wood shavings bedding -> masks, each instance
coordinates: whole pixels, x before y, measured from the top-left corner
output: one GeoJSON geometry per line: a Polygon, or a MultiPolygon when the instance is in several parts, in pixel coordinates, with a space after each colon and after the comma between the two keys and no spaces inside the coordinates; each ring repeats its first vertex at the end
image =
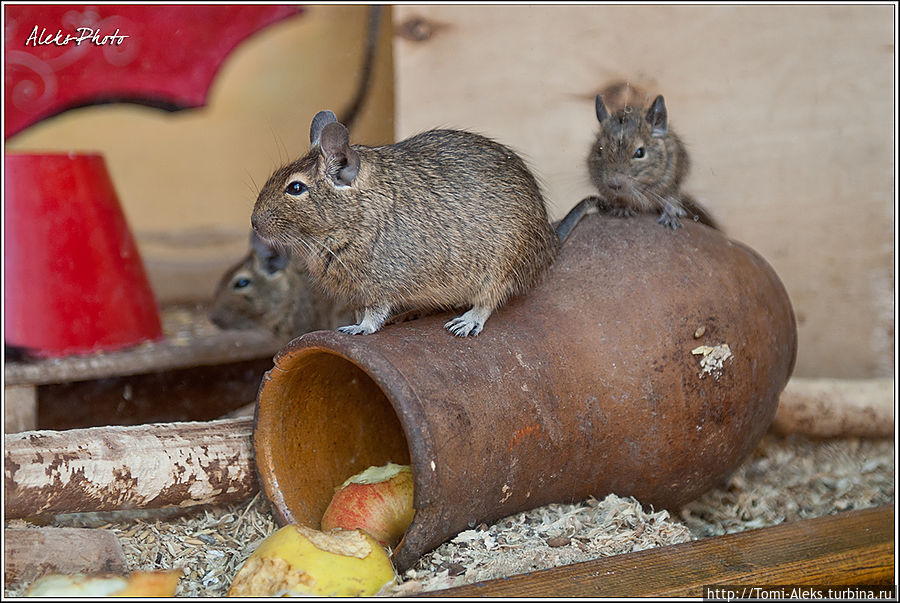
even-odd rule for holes
{"type": "MultiPolygon", "coordinates": [[[[472,526],[419,560],[415,567],[400,576],[400,583],[382,594],[401,596],[691,540],[885,504],[894,501],[894,446],[892,440],[839,439],[816,441],[797,436],[767,435],[753,454],[723,485],[685,506],[677,515],[643,506],[633,499],[614,496],[572,504],[549,505],[505,518],[491,525],[472,526]]],[[[94,527],[113,531],[121,541],[130,570],[182,568],[184,574],[175,593],[179,596],[222,597],[238,569],[264,538],[277,528],[269,505],[260,494],[245,503],[183,510],[177,509],[59,515],[52,525],[63,527],[94,527]]],[[[20,596],[28,584],[6,584],[5,596],[20,596]]],[[[26,527],[25,521],[7,522],[7,527],[26,527]]]]}
{"type": "Polygon", "coordinates": [[[383,590],[385,595],[407,595],[425,590],[434,590],[549,568],[659,546],[689,541],[692,535],[685,526],[671,520],[667,511],[646,512],[636,500],[611,494],[600,501],[592,499],[576,504],[552,504],[508,517],[488,526],[483,524],[477,528],[464,531],[451,540],[421,558],[415,567],[401,576],[402,584],[383,590]]]}
{"type": "Polygon", "coordinates": [[[744,530],[817,517],[846,510],[867,508],[892,503],[894,499],[894,441],[884,439],[870,440],[854,438],[816,441],[796,435],[781,437],[769,434],[731,477],[725,486],[711,491],[684,506],[679,517],[697,538],[739,532],[744,530]]]}

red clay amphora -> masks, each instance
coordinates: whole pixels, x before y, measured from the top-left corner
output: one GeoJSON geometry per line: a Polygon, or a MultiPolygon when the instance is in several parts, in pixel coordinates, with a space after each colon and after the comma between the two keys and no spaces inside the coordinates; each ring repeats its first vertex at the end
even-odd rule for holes
{"type": "Polygon", "coordinates": [[[780,394],[792,373],[797,349],[797,328],[787,292],[771,267],[753,250],[705,226],[689,222],[676,232],[660,226],[651,215],[627,219],[590,214],[575,228],[541,285],[494,312],[478,337],[461,339],[442,328],[450,313],[394,324],[365,337],[323,330],[298,337],[279,352],[259,391],[253,446],[261,482],[281,521],[317,527],[337,485],[368,466],[392,462],[413,465],[415,518],[393,554],[398,570],[405,570],[424,554],[468,527],[553,502],[569,502],[616,493],[658,508],[675,509],[725,480],[757,445],[773,419],[780,394]]]}

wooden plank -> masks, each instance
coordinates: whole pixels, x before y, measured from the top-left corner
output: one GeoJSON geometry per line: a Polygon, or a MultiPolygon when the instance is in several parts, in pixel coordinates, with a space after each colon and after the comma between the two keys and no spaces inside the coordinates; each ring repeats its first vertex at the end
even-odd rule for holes
{"type": "Polygon", "coordinates": [[[422,594],[431,597],[677,597],[702,597],[704,585],[742,584],[747,585],[805,585],[894,584],[894,508],[885,506],[854,511],[626,554],[521,575],[422,594]]]}
{"type": "Polygon", "coordinates": [[[245,330],[221,330],[213,326],[207,319],[201,308],[188,309],[172,306],[161,311],[164,337],[161,341],[144,343],[124,350],[84,355],[10,362],[5,365],[5,385],[44,385],[157,372],[199,366],[208,366],[262,358],[273,355],[285,344],[265,332],[245,330]]]}
{"type": "Polygon", "coordinates": [[[9,528],[4,530],[5,578],[7,582],[29,582],[46,573],[59,573],[66,574],[107,572],[121,574],[126,574],[128,570],[121,545],[113,532],[98,529],[41,527],[43,528],[9,528]]]}
{"type": "Polygon", "coordinates": [[[804,379],[795,377],[790,380],[780,398],[772,429],[780,433],[803,433],[810,436],[823,438],[836,437],[890,437],[894,432],[894,379],[804,379]]]}
{"type": "Polygon", "coordinates": [[[253,419],[242,418],[196,423],[170,423],[123,427],[102,427],[61,431],[34,431],[4,436],[4,508],[7,519],[49,514],[143,508],[181,507],[244,500],[258,491],[251,441],[253,419]]]}
{"type": "Polygon", "coordinates": [[[126,350],[90,355],[68,357],[61,359],[41,359],[28,362],[9,362],[5,368],[6,383],[10,385],[35,385],[52,384],[163,371],[195,366],[207,366],[254,359],[274,355],[283,344],[260,332],[252,331],[224,331],[219,334],[193,339],[165,339],[159,342],[148,342],[126,350]]]}
{"type": "Polygon", "coordinates": [[[258,359],[218,365],[193,367],[160,372],[39,386],[37,402],[38,422],[34,429],[49,430],[80,429],[101,426],[216,420],[232,410],[255,402],[262,377],[272,366],[271,356],[258,359]]]}

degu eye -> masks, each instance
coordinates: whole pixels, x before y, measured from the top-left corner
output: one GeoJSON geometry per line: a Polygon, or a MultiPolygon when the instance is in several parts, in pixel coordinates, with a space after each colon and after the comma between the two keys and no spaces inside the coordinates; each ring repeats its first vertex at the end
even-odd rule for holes
{"type": "Polygon", "coordinates": [[[302,194],[307,191],[307,186],[303,182],[299,181],[291,181],[287,186],[284,191],[287,194],[295,196],[298,196],[302,194]]]}
{"type": "Polygon", "coordinates": [[[645,149],[643,146],[635,150],[633,157],[635,159],[640,159],[644,158],[646,154],[645,149]]]}
{"type": "Polygon", "coordinates": [[[233,289],[240,289],[245,288],[251,284],[251,280],[247,278],[241,278],[236,280],[233,284],[233,289]]]}

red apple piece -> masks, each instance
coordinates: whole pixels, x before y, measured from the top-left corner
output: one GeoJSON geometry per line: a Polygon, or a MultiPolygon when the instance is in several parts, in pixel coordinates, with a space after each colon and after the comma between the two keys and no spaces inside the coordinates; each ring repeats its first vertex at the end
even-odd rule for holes
{"type": "Polygon", "coordinates": [[[385,547],[395,547],[400,541],[414,517],[413,498],[413,480],[410,465],[389,464],[379,467],[371,467],[345,481],[336,491],[323,516],[321,524],[323,532],[339,528],[347,530],[358,529],[365,531],[385,547]]]}

